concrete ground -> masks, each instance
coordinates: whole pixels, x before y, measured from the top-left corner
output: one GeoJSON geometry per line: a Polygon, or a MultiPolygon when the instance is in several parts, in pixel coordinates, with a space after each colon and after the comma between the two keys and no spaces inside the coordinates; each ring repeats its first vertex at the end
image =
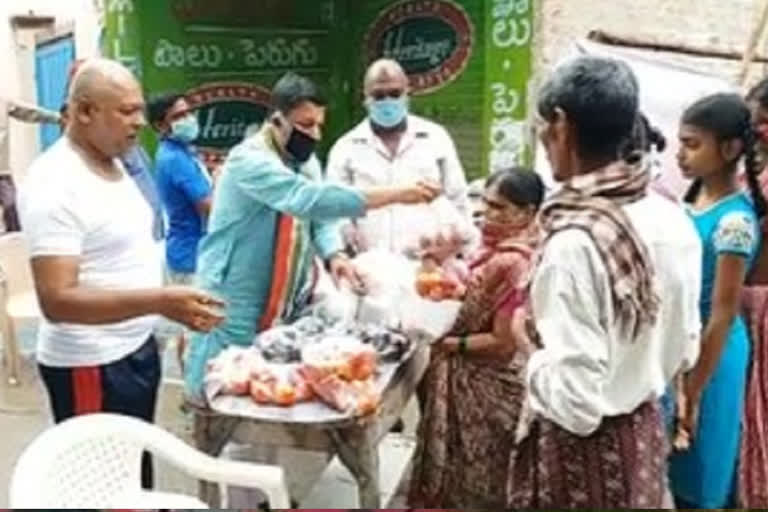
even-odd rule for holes
{"type": "MultiPolygon", "coordinates": [[[[8,387],[4,366],[0,381],[0,430],[4,439],[0,446],[0,508],[8,507],[8,487],[15,462],[26,446],[42,431],[52,425],[46,396],[31,360],[33,342],[29,336],[23,336],[25,355],[22,382],[18,387],[8,387]]],[[[298,500],[302,508],[358,508],[356,487],[350,473],[335,458],[327,466],[324,455],[288,450],[279,454],[280,463],[286,470],[291,496],[298,500]]],[[[417,414],[415,406],[411,404],[405,416],[407,428],[403,435],[391,435],[380,445],[382,506],[389,504],[396,508],[405,506],[401,479],[410,459],[414,444],[413,432],[417,414]]],[[[181,389],[178,382],[178,370],[174,362],[173,351],[169,348],[164,359],[168,378],[163,384],[158,411],[158,423],[173,433],[189,441],[192,425],[180,409],[181,389]]],[[[196,495],[196,482],[172,467],[158,461],[156,469],[157,486],[160,490],[178,492],[191,495],[196,495]]],[[[255,507],[259,498],[257,494],[244,497],[245,503],[233,502],[233,508],[255,507]]]]}

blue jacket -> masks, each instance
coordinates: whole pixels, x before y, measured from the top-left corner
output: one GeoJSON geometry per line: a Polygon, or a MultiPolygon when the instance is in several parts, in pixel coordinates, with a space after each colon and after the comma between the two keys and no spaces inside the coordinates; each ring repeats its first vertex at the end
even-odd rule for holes
{"type": "MultiPolygon", "coordinates": [[[[278,225],[282,215],[290,216],[297,221],[299,244],[325,260],[343,248],[338,219],[363,216],[365,209],[365,198],[360,192],[350,187],[322,182],[322,171],[319,161],[313,156],[304,166],[292,165],[284,160],[275,147],[270,130],[266,128],[233,149],[225,162],[214,195],[213,209],[208,225],[208,232],[200,244],[197,279],[200,286],[226,302],[226,321],[210,334],[194,336],[188,350],[185,371],[187,394],[200,399],[206,362],[229,344],[247,346],[252,343],[265,310],[273,283],[278,225]]],[[[297,311],[302,305],[287,303],[278,314],[285,317],[287,311],[297,311]]],[[[310,280],[311,267],[301,267],[300,280],[310,280]]],[[[295,295],[288,300],[295,301],[300,299],[295,295]]]]}

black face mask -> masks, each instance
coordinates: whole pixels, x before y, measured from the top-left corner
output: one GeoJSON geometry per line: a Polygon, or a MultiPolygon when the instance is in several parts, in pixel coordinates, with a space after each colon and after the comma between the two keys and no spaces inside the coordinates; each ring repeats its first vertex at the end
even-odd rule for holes
{"type": "Polygon", "coordinates": [[[308,135],[302,131],[293,127],[284,149],[300,163],[307,162],[314,152],[318,141],[308,135]]]}

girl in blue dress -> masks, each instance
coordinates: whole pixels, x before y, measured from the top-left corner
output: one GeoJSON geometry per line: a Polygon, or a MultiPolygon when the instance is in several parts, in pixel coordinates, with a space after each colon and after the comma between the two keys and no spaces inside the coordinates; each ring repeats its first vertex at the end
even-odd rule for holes
{"type": "Polygon", "coordinates": [[[690,446],[674,453],[670,460],[670,486],[679,508],[726,508],[734,505],[736,473],[739,452],[742,416],[750,351],[748,332],[740,312],[742,288],[760,245],[759,222],[767,208],[758,184],[755,160],[756,142],[747,105],[738,95],[716,94],[699,100],[683,113],[679,134],[681,146],[677,157],[683,174],[694,181],[686,196],[687,208],[701,238],[703,249],[702,285],[700,308],[702,321],[701,352],[696,365],[684,376],[678,413],[679,430],[690,435],[690,446]],[[744,160],[750,195],[740,191],[736,173],[740,160],[744,160]]]}

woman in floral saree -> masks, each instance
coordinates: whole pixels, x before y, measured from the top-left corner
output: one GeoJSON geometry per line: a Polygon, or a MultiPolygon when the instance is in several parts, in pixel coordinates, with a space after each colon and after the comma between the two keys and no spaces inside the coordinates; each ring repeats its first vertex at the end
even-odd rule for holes
{"type": "Polygon", "coordinates": [[[457,319],[448,336],[434,345],[430,364],[420,388],[422,412],[409,496],[409,506],[424,508],[504,508],[507,483],[507,469],[523,393],[519,378],[514,378],[523,365],[515,359],[515,345],[508,328],[515,310],[524,303],[530,259],[535,245],[535,217],[544,195],[544,187],[540,177],[530,170],[516,168],[495,173],[487,180],[483,197],[482,247],[470,262],[471,275],[457,319]]]}

